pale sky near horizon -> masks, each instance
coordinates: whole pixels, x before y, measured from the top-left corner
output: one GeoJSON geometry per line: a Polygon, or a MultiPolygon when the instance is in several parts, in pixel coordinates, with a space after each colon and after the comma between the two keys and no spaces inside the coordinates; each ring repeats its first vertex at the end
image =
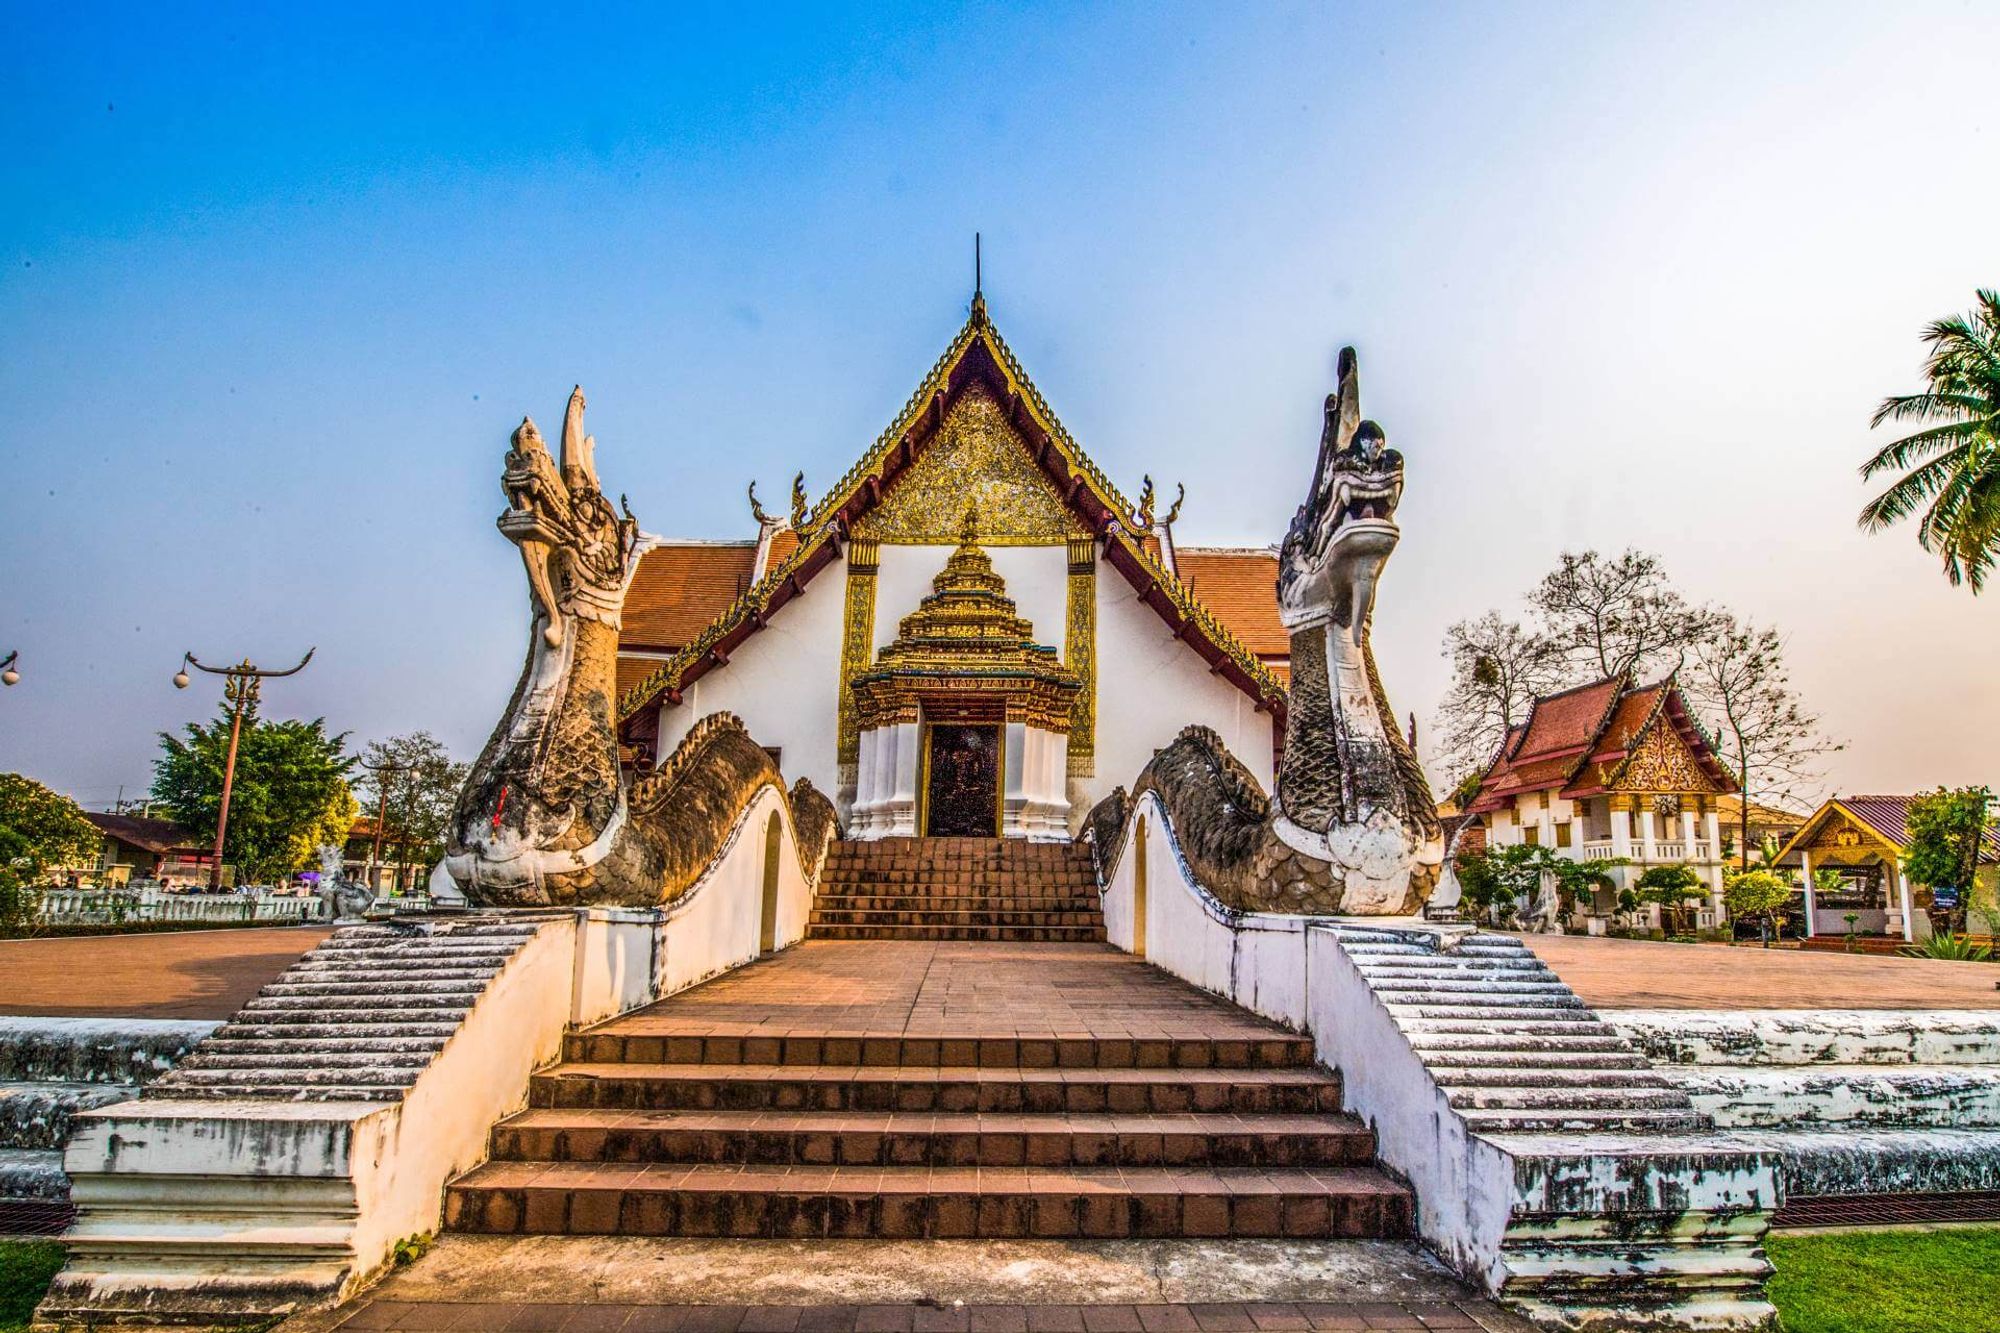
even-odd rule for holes
{"type": "Polygon", "coordinates": [[[147,784],[158,731],[213,712],[217,688],[171,689],[179,654],[314,665],[266,692],[267,713],[325,717],[359,741],[427,727],[469,759],[506,702],[526,640],[520,563],[493,528],[505,436],[525,411],[552,422],[572,382],[586,385],[604,484],[665,535],[748,536],[747,480],[777,506],[800,467],[817,495],[881,430],[963,320],[977,228],[993,317],[1072,434],[1121,485],[1187,483],[1183,544],[1274,543],[1305,487],[1337,346],[1359,346],[1364,407],[1409,459],[1402,539],[1377,605],[1377,650],[1395,707],[1429,718],[1448,678],[1438,644],[1448,623],[1519,599],[1565,548],[1654,550],[1687,593],[1781,628],[1804,700],[1848,746],[1830,765],[1828,789],[1889,791],[2000,779],[2000,599],[1950,588],[1910,531],[1856,532],[1873,405],[1919,386],[1922,328],[2000,280],[2000,121],[1991,94],[2000,5],[857,6],[843,10],[390,6],[50,6],[0,2],[11,66],[0,99],[0,505],[0,652],[19,649],[24,682],[0,694],[0,769],[25,771],[98,808],[147,784]]]}

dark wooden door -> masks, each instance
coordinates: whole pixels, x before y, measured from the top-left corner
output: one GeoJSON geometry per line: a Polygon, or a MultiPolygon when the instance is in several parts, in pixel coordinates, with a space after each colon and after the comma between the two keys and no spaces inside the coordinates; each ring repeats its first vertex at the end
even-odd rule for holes
{"type": "Polygon", "coordinates": [[[997,837],[997,812],[1001,758],[999,727],[941,724],[930,726],[926,801],[927,817],[925,832],[930,836],[997,837]]]}

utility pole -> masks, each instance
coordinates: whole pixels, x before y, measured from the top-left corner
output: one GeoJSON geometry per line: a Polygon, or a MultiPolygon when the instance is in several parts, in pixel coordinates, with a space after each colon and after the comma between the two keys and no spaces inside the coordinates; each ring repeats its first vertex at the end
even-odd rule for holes
{"type": "Polygon", "coordinates": [[[186,689],[191,682],[187,672],[189,665],[204,673],[225,676],[225,698],[231,706],[232,722],[209,886],[210,892],[221,892],[223,856],[243,714],[257,705],[262,679],[296,675],[309,663],[317,648],[311,648],[295,667],[284,670],[267,670],[256,667],[247,659],[233,667],[211,667],[196,660],[191,652],[185,653],[182,667],[172,679],[176,689],[186,689]]]}
{"type": "Polygon", "coordinates": [[[385,775],[408,771],[412,766],[390,762],[379,765],[368,764],[364,761],[359,765],[369,772],[377,774],[378,796],[378,813],[368,869],[368,887],[371,892],[376,891],[379,862],[385,824],[388,789],[388,779],[385,775]]]}

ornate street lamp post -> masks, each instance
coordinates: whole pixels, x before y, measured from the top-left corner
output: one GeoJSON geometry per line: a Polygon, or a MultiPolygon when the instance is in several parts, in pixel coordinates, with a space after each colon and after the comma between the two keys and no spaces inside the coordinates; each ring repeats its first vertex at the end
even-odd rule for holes
{"type": "Polygon", "coordinates": [[[8,652],[0,662],[0,685],[12,686],[18,683],[21,677],[16,665],[18,657],[18,650],[8,652]]]}
{"type": "Polygon", "coordinates": [[[267,670],[256,667],[247,659],[233,667],[212,667],[199,662],[191,653],[185,653],[182,668],[172,677],[176,689],[187,689],[191,681],[186,669],[191,666],[200,671],[225,677],[225,699],[231,704],[232,724],[209,885],[211,893],[221,890],[223,852],[232,795],[234,769],[237,757],[242,717],[258,701],[262,679],[295,675],[309,663],[317,648],[311,648],[295,667],[284,670],[267,670]]]}

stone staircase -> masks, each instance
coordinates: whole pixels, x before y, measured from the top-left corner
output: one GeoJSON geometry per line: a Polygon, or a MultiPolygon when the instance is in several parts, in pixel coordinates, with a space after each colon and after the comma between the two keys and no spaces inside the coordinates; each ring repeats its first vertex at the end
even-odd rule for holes
{"type": "Polygon", "coordinates": [[[1094,864],[1087,845],[1028,842],[1019,838],[897,838],[862,842],[841,840],[831,846],[808,926],[809,939],[1001,940],[1019,942],[1102,941],[1105,937],[1094,864]]]}
{"type": "Polygon", "coordinates": [[[450,1038],[494,976],[542,926],[539,917],[511,916],[344,927],[298,960],[172,1070],[149,1087],[145,1095],[180,1100],[399,1101],[450,1038]]]}
{"type": "Polygon", "coordinates": [[[1480,1132],[1539,1133],[1592,1131],[1669,1132],[1699,1128],[1703,1122],[1683,1087],[1659,1073],[1615,1028],[1600,1019],[1517,938],[1487,934],[1469,935],[1449,951],[1431,951],[1389,932],[1342,929],[1343,947],[1468,1126],[1480,1132]]]}
{"type": "Polygon", "coordinates": [[[563,1062],[532,1079],[528,1109],[495,1127],[490,1161],[449,1186],[446,1228],[475,1233],[883,1239],[1209,1237],[1391,1238],[1410,1234],[1413,1198],[1375,1164],[1373,1134],[1341,1109],[1339,1076],[1315,1065],[1313,1043],[1220,1003],[1106,948],[1080,944],[807,943],[640,1012],[568,1038],[563,1062]],[[1116,1038],[1082,1031],[1077,1012],[1136,1034],[1116,1038]],[[921,1033],[930,995],[947,995],[938,1028],[921,1033]],[[991,1035],[1040,1023],[1049,1035],[991,1035]]]}

